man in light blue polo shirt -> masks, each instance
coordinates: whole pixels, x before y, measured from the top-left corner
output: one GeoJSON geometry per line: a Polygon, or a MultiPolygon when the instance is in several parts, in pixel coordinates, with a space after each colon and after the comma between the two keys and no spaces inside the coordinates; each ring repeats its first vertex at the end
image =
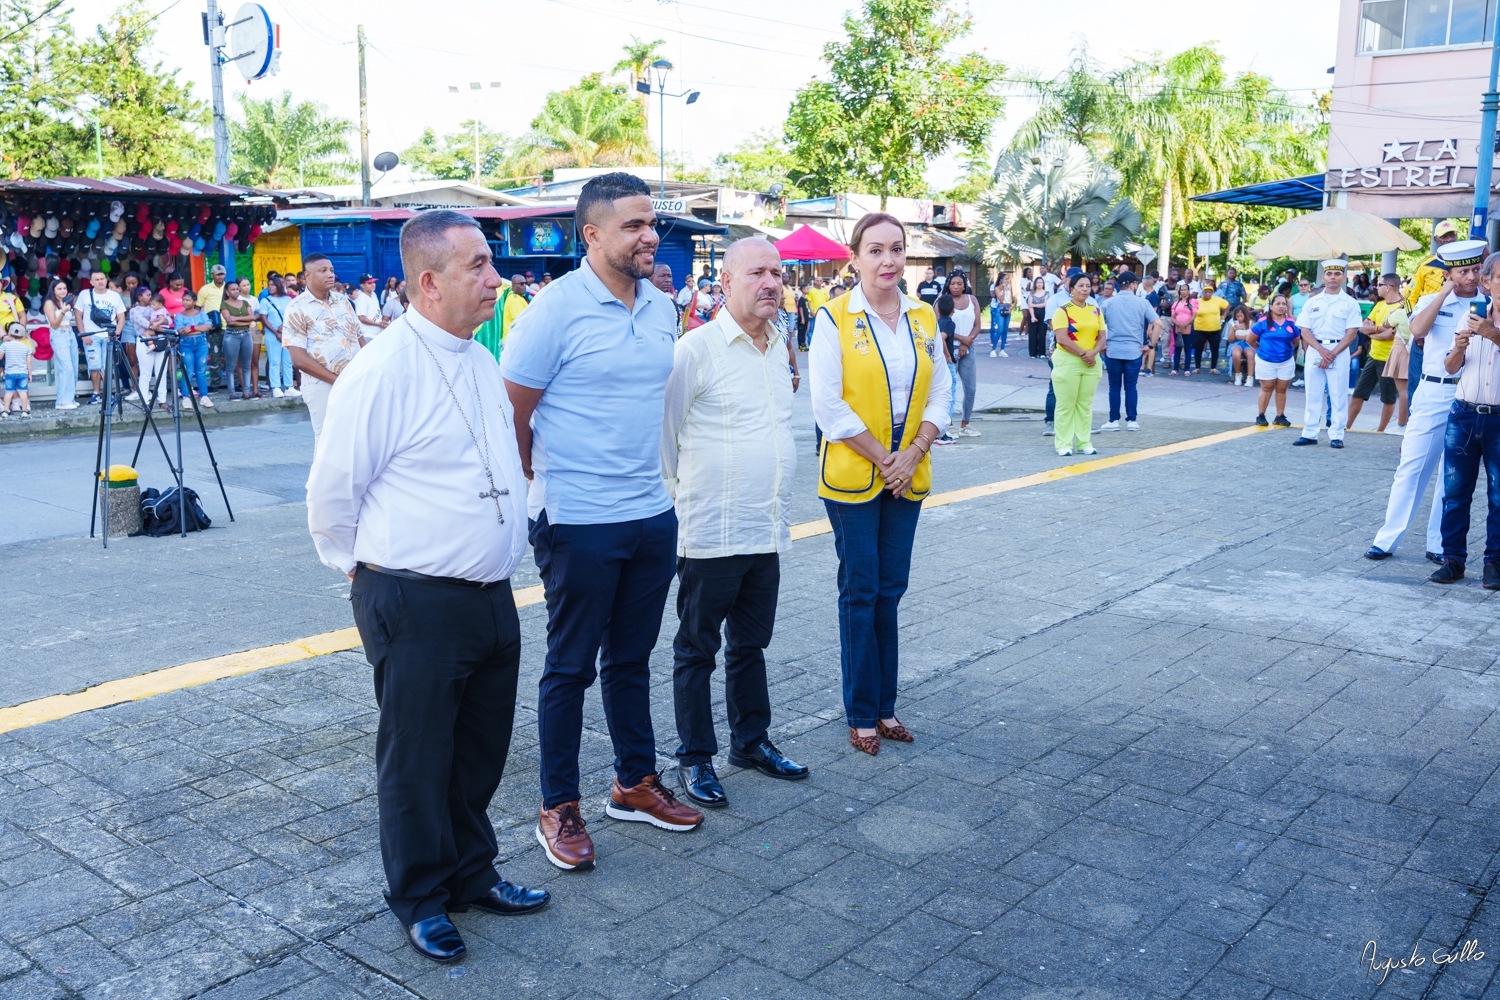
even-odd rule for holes
{"type": "Polygon", "coordinates": [[[1139,280],[1133,272],[1125,271],[1115,277],[1120,293],[1103,300],[1100,305],[1108,331],[1104,361],[1108,378],[1109,420],[1100,427],[1100,431],[1119,431],[1120,425],[1122,387],[1124,396],[1127,432],[1140,430],[1137,415],[1137,382],[1147,345],[1154,347],[1160,335],[1160,323],[1155,311],[1147,300],[1135,294],[1139,280]]]}
{"type": "Polygon", "coordinates": [[[675,569],[677,521],[661,474],[660,446],[666,384],[673,368],[677,313],[671,298],[650,283],[658,241],[649,187],[634,175],[613,173],[593,178],[582,190],[574,214],[588,253],[577,269],[557,280],[516,319],[501,359],[524,470],[532,482],[529,499],[530,538],[546,594],[548,647],[537,698],[542,807],[535,835],[552,863],[568,871],[594,867],[594,849],[579,806],[579,754],[585,693],[599,671],[606,717],[615,753],[616,779],[605,809],[609,816],[684,832],[698,827],[703,815],[680,802],[658,781],[649,694],[649,656],[658,639],[664,604],[675,569]]]}

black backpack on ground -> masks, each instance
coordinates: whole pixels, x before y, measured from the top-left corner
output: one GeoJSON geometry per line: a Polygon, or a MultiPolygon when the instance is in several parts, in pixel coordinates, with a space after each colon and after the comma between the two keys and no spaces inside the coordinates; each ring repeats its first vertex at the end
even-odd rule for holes
{"type": "MultiPolygon", "coordinates": [[[[147,489],[142,492],[140,501],[142,518],[142,529],[134,534],[158,537],[182,533],[178,522],[179,504],[177,486],[160,493],[154,489],[147,489]]],[[[181,506],[186,522],[186,531],[191,532],[209,529],[211,521],[202,508],[198,495],[189,487],[183,491],[185,501],[181,506]]]]}

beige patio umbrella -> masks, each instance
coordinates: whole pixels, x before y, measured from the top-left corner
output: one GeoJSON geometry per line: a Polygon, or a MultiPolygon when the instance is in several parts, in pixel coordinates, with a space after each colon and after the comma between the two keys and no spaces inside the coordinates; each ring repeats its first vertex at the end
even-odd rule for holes
{"type": "Polygon", "coordinates": [[[1276,228],[1248,249],[1251,256],[1261,259],[1321,260],[1332,257],[1369,255],[1392,250],[1417,250],[1421,244],[1384,219],[1367,213],[1346,209],[1329,208],[1299,216],[1276,228]]]}

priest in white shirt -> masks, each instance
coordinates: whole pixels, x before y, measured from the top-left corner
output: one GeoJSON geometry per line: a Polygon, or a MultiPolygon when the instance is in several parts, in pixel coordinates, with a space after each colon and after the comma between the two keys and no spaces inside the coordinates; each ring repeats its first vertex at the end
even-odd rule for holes
{"type": "Polygon", "coordinates": [[[790,515],[796,459],[791,423],[793,388],[783,332],[774,324],[782,299],[780,256],[767,240],[752,237],[732,244],[722,262],[726,303],[713,320],[686,333],[676,345],[673,370],[666,388],[662,442],[663,476],[674,499],[677,517],[678,629],[674,642],[674,702],[679,744],[676,754],[682,791],[694,804],[711,807],[728,805],[712,759],[718,750],[711,705],[710,681],[726,618],[728,623],[724,681],[731,742],[728,762],[778,779],[806,779],[809,769],[786,758],[768,737],[771,715],[764,652],[772,637],[779,586],[779,554],[790,549],[790,515]]]}
{"type": "Polygon", "coordinates": [[[448,210],[419,213],[403,227],[399,241],[411,308],[345,366],[333,387],[307,488],[309,527],[322,562],[350,576],[353,612],[373,675],[379,715],[376,755],[380,839],[390,906],[417,952],[438,962],[459,959],[466,947],[446,912],[477,908],[497,915],[529,912],[547,903],[548,893],[510,884],[494,868],[498,844],[486,810],[501,778],[512,732],[520,648],[518,617],[509,580],[527,549],[525,487],[509,403],[495,358],[472,341],[473,330],[493,314],[500,281],[483,234],[472,218],[448,210]]]}

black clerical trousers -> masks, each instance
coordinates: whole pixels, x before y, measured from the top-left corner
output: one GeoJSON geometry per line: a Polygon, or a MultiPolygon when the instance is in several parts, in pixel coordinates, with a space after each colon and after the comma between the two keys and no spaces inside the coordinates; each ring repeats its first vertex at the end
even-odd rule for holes
{"type": "Polygon", "coordinates": [[[674,708],[680,743],[676,755],[683,765],[708,763],[718,750],[711,707],[710,683],[723,629],[727,620],[724,684],[732,747],[747,750],[766,735],[771,718],[764,650],[772,638],[779,586],[779,557],[775,552],[701,559],[678,558],[678,602],[679,628],[674,640],[674,708]]]}
{"type": "Polygon", "coordinates": [[[512,734],[520,647],[518,615],[508,580],[483,588],[390,575],[360,566],[350,590],[354,616],[374,678],[379,715],[376,755],[380,842],[391,910],[405,926],[443,913],[448,906],[468,902],[486,893],[500,878],[493,865],[498,844],[486,811],[502,776],[512,734]]]}

